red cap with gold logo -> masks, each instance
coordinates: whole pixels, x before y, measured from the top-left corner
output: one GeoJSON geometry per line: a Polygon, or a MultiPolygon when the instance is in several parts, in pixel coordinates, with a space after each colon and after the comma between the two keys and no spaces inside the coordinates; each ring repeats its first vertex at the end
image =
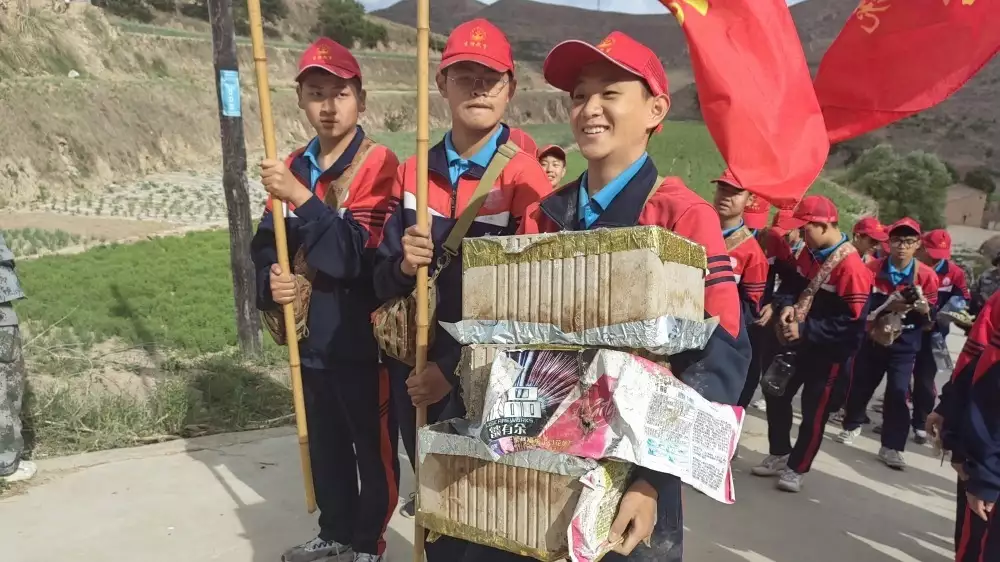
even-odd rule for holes
{"type": "Polygon", "coordinates": [[[888,240],[888,232],[885,226],[881,224],[877,218],[869,216],[865,216],[857,221],[853,229],[853,233],[856,234],[868,236],[878,242],[884,242],[888,240]]]}
{"type": "Polygon", "coordinates": [[[320,69],[345,79],[361,78],[361,69],[356,59],[346,47],[327,37],[321,37],[307,47],[300,60],[298,74],[295,81],[300,81],[304,73],[311,69],[320,69]]]}
{"type": "MultiPolygon", "coordinates": [[[[760,229],[766,227],[768,222],[770,207],[769,202],[758,196],[751,193],[748,201],[744,209],[743,218],[745,226],[751,229],[760,229]]],[[[745,190],[728,167],[723,173],[721,177],[715,180],[714,183],[724,183],[741,190],[745,190]]]]}
{"type": "Polygon", "coordinates": [[[922,241],[924,249],[928,256],[936,260],[941,260],[950,259],[951,253],[952,240],[950,235],[947,230],[941,229],[936,229],[930,231],[925,234],[922,241]]]}
{"type": "Polygon", "coordinates": [[[472,62],[480,64],[498,72],[514,71],[514,63],[512,50],[506,35],[498,28],[487,20],[482,18],[477,18],[461,24],[454,29],[448,37],[442,56],[439,71],[459,62],[472,62]]]}
{"type": "Polygon", "coordinates": [[[613,31],[596,46],[579,40],[568,40],[556,45],[547,56],[543,64],[543,76],[549,84],[563,91],[572,92],[583,68],[595,62],[608,61],[635,75],[645,81],[653,95],[669,94],[668,82],[665,70],[660,60],[650,48],[620,31],[613,31]]]}

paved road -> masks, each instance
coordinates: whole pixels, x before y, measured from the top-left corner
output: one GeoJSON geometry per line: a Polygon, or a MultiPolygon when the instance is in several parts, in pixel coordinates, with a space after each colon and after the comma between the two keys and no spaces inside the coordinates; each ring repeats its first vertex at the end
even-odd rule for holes
{"type": "MultiPolygon", "coordinates": [[[[316,533],[315,520],[304,512],[295,437],[286,429],[218,436],[42,461],[40,478],[26,493],[0,500],[0,560],[15,562],[51,562],[65,560],[88,562],[278,562],[281,550],[316,533]]],[[[876,460],[877,438],[869,433],[850,448],[827,439],[801,494],[793,495],[774,490],[772,480],[755,478],[747,472],[766,452],[766,423],[753,411],[744,428],[743,457],[735,462],[737,504],[726,507],[691,491],[686,494],[687,562],[843,562],[943,562],[951,557],[954,476],[949,467],[941,467],[930,448],[912,446],[907,458],[911,466],[904,472],[891,471],[876,460]]],[[[392,562],[411,561],[412,522],[396,516],[388,534],[392,562]]],[[[404,475],[404,493],[412,489],[412,475],[404,475]]],[[[956,338],[949,345],[957,351],[962,342],[956,338]]]]}

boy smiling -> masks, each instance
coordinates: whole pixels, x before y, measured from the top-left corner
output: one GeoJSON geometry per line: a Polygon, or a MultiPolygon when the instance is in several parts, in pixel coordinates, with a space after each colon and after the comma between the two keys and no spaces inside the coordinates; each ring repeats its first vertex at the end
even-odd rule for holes
{"type": "MultiPolygon", "coordinates": [[[[707,398],[718,403],[735,404],[742,390],[750,359],[749,339],[742,325],[741,307],[735,278],[715,209],[676,178],[661,179],[646,150],[650,136],[661,129],[670,106],[666,73],[657,56],[649,48],[617,30],[595,46],[579,41],[566,41],[553,48],[544,64],[545,79],[553,86],[572,95],[571,124],[574,137],[588,165],[586,172],[530,209],[521,233],[573,231],[646,225],[661,226],[706,247],[709,269],[705,278],[705,316],[721,319],[705,349],[677,354],[669,358],[675,375],[707,398]]],[[[623,497],[608,540],[617,546],[603,560],[680,561],[683,547],[683,520],[680,479],[669,475],[639,468],[636,478],[623,497]],[[649,537],[651,548],[635,548],[649,537]]]]}

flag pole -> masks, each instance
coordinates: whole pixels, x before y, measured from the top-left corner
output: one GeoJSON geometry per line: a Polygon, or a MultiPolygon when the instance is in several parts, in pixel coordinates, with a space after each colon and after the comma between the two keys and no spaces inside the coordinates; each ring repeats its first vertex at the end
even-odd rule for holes
{"type": "MultiPolygon", "coordinates": [[[[316,512],[316,501],[308,445],[309,445],[301,377],[301,367],[293,303],[283,304],[284,323],[289,356],[289,362],[295,415],[306,499],[306,506],[308,513],[316,512]]],[[[259,0],[247,0],[252,46],[266,159],[277,159],[277,151],[267,71],[267,60],[264,45],[263,25],[259,0]]],[[[272,213],[278,262],[283,274],[291,275],[289,260],[285,219],[286,202],[281,201],[281,213],[276,204],[272,204],[272,213]]],[[[279,202],[272,197],[274,203],[279,202]]]]}
{"type": "MultiPolygon", "coordinates": [[[[428,228],[428,157],[429,135],[429,0],[417,0],[417,116],[416,161],[417,180],[416,193],[416,224],[422,229],[428,228]]],[[[417,269],[416,284],[416,351],[415,372],[419,373],[423,371],[427,361],[429,310],[428,285],[428,266],[422,266],[417,269]]],[[[414,526],[414,562],[424,562],[424,542],[425,536],[419,511],[421,503],[419,488],[418,468],[414,468],[416,491],[414,526]]],[[[417,431],[427,423],[427,414],[426,407],[418,407],[416,411],[416,425],[417,431]]],[[[420,466],[418,461],[414,467],[420,466]]],[[[416,446],[419,447],[419,438],[416,446]]]]}

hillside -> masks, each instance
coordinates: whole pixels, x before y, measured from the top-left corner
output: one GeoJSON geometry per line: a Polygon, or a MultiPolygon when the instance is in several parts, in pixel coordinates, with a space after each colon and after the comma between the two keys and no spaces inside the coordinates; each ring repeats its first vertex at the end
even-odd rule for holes
{"type": "MultiPolygon", "coordinates": [[[[517,56],[523,60],[539,60],[559,41],[572,38],[596,41],[616,28],[651,46],[666,65],[674,98],[673,118],[700,119],[686,46],[682,31],[665,9],[662,15],[636,15],[602,12],[522,0],[501,0],[474,11],[477,3],[471,0],[436,0],[432,4],[432,31],[445,33],[461,21],[475,17],[484,17],[495,23],[508,34],[517,56]]],[[[873,139],[887,140],[903,150],[922,149],[936,153],[963,172],[979,166],[987,166],[1000,176],[1000,156],[994,154],[994,147],[1000,145],[1000,105],[996,101],[1000,87],[1000,58],[994,60],[952,98],[935,108],[872,134],[873,139]]],[[[814,74],[823,55],[857,6],[857,0],[809,0],[790,7],[808,61],[814,74]]],[[[412,21],[415,10],[415,0],[404,0],[372,15],[403,23],[412,21]]]]}
{"type": "MultiPolygon", "coordinates": [[[[218,172],[220,164],[219,130],[210,33],[203,22],[173,17],[143,24],[107,17],[101,9],[85,4],[72,4],[68,12],[56,14],[45,8],[34,8],[11,19],[0,18],[0,119],[9,142],[0,156],[0,208],[50,194],[70,192],[80,188],[100,190],[113,183],[162,172],[218,172]]],[[[416,66],[400,24],[395,24],[399,43],[375,51],[356,50],[369,92],[367,110],[360,123],[370,132],[410,130],[415,126],[416,66]]],[[[268,39],[267,55],[273,107],[280,150],[287,150],[308,138],[307,127],[296,104],[294,85],[297,61],[306,44],[293,41],[268,39]]],[[[525,67],[509,117],[511,124],[562,122],[566,117],[566,101],[562,95],[536,89],[544,85],[536,68],[525,67]]],[[[252,163],[262,150],[250,41],[240,38],[238,42],[246,139],[252,163]]],[[[432,87],[431,126],[443,125],[447,116],[446,105],[432,87]]],[[[292,5],[290,17],[308,18],[292,5]]]]}

